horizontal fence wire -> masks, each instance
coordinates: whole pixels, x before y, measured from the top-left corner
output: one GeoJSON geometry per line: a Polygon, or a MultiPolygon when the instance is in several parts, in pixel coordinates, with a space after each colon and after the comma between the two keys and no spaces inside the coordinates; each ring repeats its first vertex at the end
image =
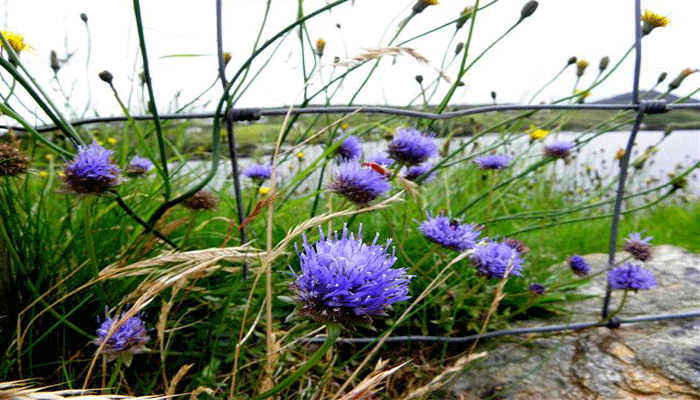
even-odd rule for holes
{"type": "MultiPolygon", "coordinates": [[[[381,114],[432,120],[446,120],[471,115],[493,112],[554,110],[570,110],[635,111],[637,115],[631,130],[626,153],[620,163],[620,174],[611,228],[608,269],[613,267],[617,240],[617,228],[621,212],[622,195],[625,187],[626,170],[629,163],[630,151],[645,114],[657,114],[675,110],[700,110],[700,103],[682,103],[678,101],[669,103],[665,100],[639,100],[639,83],[641,63],[641,11],[640,0],[635,0],[634,16],[635,20],[635,62],[633,80],[632,103],[598,104],[538,104],[534,105],[508,104],[472,107],[441,113],[434,113],[395,107],[361,106],[334,106],[294,108],[231,108],[226,113],[226,121],[231,124],[236,121],[254,121],[264,117],[283,116],[289,114],[339,114],[352,113],[381,114]]],[[[382,339],[386,342],[424,342],[465,343],[485,339],[514,335],[573,331],[597,327],[606,327],[614,329],[626,324],[693,318],[700,318],[700,310],[682,313],[649,315],[623,319],[615,318],[608,319],[607,314],[611,291],[608,283],[603,303],[602,320],[575,324],[553,325],[503,330],[461,337],[425,336],[392,336],[382,339]]],[[[185,114],[164,114],[157,117],[162,120],[219,119],[220,113],[187,113],[185,114]]],[[[100,123],[124,122],[129,119],[124,116],[81,118],[70,123],[76,126],[100,123]]],[[[361,344],[372,343],[378,341],[377,337],[365,338],[337,338],[336,343],[361,344]]],[[[4,124],[0,128],[8,131],[23,132],[29,131],[26,127],[4,124]]],[[[48,132],[60,129],[57,125],[41,125],[33,128],[37,132],[48,132]]],[[[324,337],[296,339],[298,342],[317,343],[325,341],[324,337]]],[[[131,117],[139,121],[156,119],[155,115],[141,115],[131,117]]],[[[219,64],[222,62],[221,46],[219,42],[219,64]]],[[[233,160],[237,156],[229,149],[233,160]]],[[[229,138],[233,135],[230,127],[229,138]]]]}

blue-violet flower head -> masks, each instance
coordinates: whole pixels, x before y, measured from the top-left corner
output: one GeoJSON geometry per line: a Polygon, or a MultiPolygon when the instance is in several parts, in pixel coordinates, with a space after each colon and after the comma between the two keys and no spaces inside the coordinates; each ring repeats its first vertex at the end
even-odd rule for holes
{"type": "Polygon", "coordinates": [[[377,153],[372,156],[368,161],[373,162],[382,166],[390,166],[395,161],[390,158],[387,157],[386,153],[382,152],[381,153],[377,153]]]}
{"type": "Polygon", "coordinates": [[[554,158],[559,158],[563,159],[567,158],[570,154],[574,146],[574,144],[570,142],[560,141],[553,141],[544,147],[544,152],[546,156],[554,158]]]}
{"type": "Polygon", "coordinates": [[[579,255],[574,255],[568,258],[568,262],[571,269],[575,274],[581,276],[587,276],[590,272],[590,267],[585,258],[579,255]]]}
{"type": "Polygon", "coordinates": [[[651,258],[651,247],[649,242],[654,238],[652,237],[648,237],[642,238],[642,232],[633,233],[626,239],[624,244],[623,249],[631,254],[636,259],[641,261],[645,261],[651,258]]]}
{"type": "Polygon", "coordinates": [[[389,144],[387,152],[390,158],[408,165],[416,165],[424,162],[433,155],[437,153],[437,147],[433,138],[422,135],[418,130],[410,128],[408,129],[401,129],[397,131],[393,139],[389,144]]]}
{"type": "Polygon", "coordinates": [[[120,171],[110,158],[114,152],[103,147],[96,143],[86,146],[79,146],[79,150],[73,162],[66,166],[64,173],[64,178],[70,190],[80,194],[100,194],[117,184],[120,171]]]}
{"type": "Polygon", "coordinates": [[[108,334],[113,325],[122,318],[111,319],[108,315],[97,330],[98,337],[93,343],[99,346],[105,343],[102,352],[106,354],[113,355],[121,353],[127,353],[136,354],[141,352],[145,349],[145,345],[149,340],[144,323],[139,316],[135,316],[127,319],[123,324],[119,325],[111,336],[107,337],[108,334]]]}
{"type": "Polygon", "coordinates": [[[335,153],[343,162],[357,159],[361,156],[362,148],[359,140],[356,136],[352,135],[342,139],[342,143],[336,148],[335,153]]]}
{"type": "Polygon", "coordinates": [[[345,196],[353,202],[359,205],[365,205],[379,196],[388,192],[391,186],[385,176],[371,168],[367,168],[357,163],[349,162],[340,165],[329,185],[329,189],[334,192],[345,196]]]}
{"type": "Polygon", "coordinates": [[[425,237],[441,246],[461,252],[473,248],[477,240],[481,233],[474,224],[461,224],[461,222],[442,215],[434,217],[428,215],[428,219],[424,221],[419,225],[418,230],[422,232],[425,237]]]}
{"type": "Polygon", "coordinates": [[[269,165],[257,164],[253,164],[244,169],[242,172],[243,175],[257,182],[257,183],[261,183],[271,177],[271,166],[269,165]]]}
{"type": "Polygon", "coordinates": [[[521,276],[521,272],[523,261],[518,251],[503,243],[495,242],[483,242],[475,246],[474,251],[471,258],[474,263],[478,273],[489,277],[502,279],[509,269],[508,276],[521,276]]]}
{"type": "Polygon", "coordinates": [[[530,285],[528,289],[535,294],[539,295],[543,295],[546,291],[545,285],[544,287],[543,285],[536,283],[534,283],[530,285]]]}
{"type": "Polygon", "coordinates": [[[129,164],[125,170],[126,174],[131,177],[142,176],[151,170],[154,166],[150,159],[138,156],[134,156],[129,164]]]}
{"type": "Polygon", "coordinates": [[[643,290],[652,288],[656,286],[656,281],[654,275],[651,271],[642,268],[626,262],[623,266],[617,267],[610,270],[608,276],[608,280],[612,289],[622,289],[643,290]]]}
{"type": "Polygon", "coordinates": [[[474,161],[479,167],[481,169],[488,169],[497,170],[506,168],[509,164],[511,157],[507,155],[487,155],[485,156],[477,157],[474,161]]]}
{"type": "MultiPolygon", "coordinates": [[[[411,181],[415,181],[427,173],[432,169],[433,165],[429,163],[425,163],[418,165],[409,167],[404,174],[404,178],[411,181]]],[[[425,177],[420,183],[427,183],[434,179],[434,173],[431,173],[425,177]]]]}
{"type": "Polygon", "coordinates": [[[370,245],[363,243],[360,228],[356,237],[344,226],[342,234],[339,238],[337,232],[325,238],[320,228],[320,240],[312,245],[304,235],[303,252],[299,253],[301,270],[292,286],[297,293],[301,308],[298,313],[321,322],[348,322],[365,320],[369,317],[385,315],[386,308],[392,304],[409,299],[408,286],[412,276],[406,274],[406,270],[392,268],[396,260],[394,253],[388,254],[389,241],[385,246],[377,245],[378,234],[370,245]]]}

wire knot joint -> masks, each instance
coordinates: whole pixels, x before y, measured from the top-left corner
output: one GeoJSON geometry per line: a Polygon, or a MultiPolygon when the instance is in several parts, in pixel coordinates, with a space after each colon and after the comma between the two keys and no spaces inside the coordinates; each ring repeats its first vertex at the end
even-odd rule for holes
{"type": "Polygon", "coordinates": [[[239,121],[250,121],[259,120],[261,117],[261,110],[258,108],[233,108],[229,110],[227,117],[231,122],[239,121]]]}
{"type": "Polygon", "coordinates": [[[668,111],[667,102],[664,100],[641,100],[639,104],[639,111],[646,114],[659,114],[664,113],[668,111]]]}
{"type": "Polygon", "coordinates": [[[612,330],[619,328],[621,325],[621,321],[618,317],[614,317],[609,320],[608,320],[604,326],[612,330]]]}

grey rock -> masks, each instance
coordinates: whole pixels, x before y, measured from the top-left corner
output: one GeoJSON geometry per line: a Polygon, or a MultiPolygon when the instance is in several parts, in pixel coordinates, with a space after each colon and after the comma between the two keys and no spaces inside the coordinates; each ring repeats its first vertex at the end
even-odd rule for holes
{"type": "MultiPolygon", "coordinates": [[[[547,336],[539,335],[513,340],[509,343],[500,342],[489,350],[486,358],[475,362],[455,377],[448,387],[445,398],[474,399],[542,400],[547,399],[604,399],[608,400],[637,399],[653,400],[670,399],[700,399],[700,319],[681,319],[624,325],[617,329],[599,328],[547,336]]],[[[700,310],[700,255],[689,253],[675,246],[658,246],[653,248],[653,257],[645,263],[645,268],[652,270],[657,278],[658,288],[631,293],[623,310],[618,316],[623,319],[642,315],[676,313],[700,310]]],[[[581,289],[582,293],[598,295],[598,297],[576,304],[574,308],[577,321],[596,321],[600,312],[607,274],[603,273],[593,276],[591,284],[581,289]]],[[[593,272],[606,270],[607,254],[586,255],[593,272]]],[[[621,299],[622,291],[613,292],[611,309],[615,310],[621,299]]],[[[619,253],[617,259],[623,259],[627,254],[619,253]]]]}

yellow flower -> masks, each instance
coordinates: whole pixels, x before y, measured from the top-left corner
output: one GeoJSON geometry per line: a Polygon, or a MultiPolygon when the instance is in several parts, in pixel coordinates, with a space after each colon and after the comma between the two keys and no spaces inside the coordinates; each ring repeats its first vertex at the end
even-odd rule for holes
{"type": "Polygon", "coordinates": [[[341,125],[341,129],[343,130],[347,130],[349,126],[347,123],[342,123],[341,125]]]}
{"type": "Polygon", "coordinates": [[[588,90],[576,90],[575,94],[578,96],[578,103],[583,103],[585,99],[589,97],[590,95],[590,91],[588,90]]]}
{"type": "Polygon", "coordinates": [[[545,138],[549,133],[549,131],[542,129],[536,129],[529,134],[531,140],[541,140],[545,138]]]}
{"type": "Polygon", "coordinates": [[[40,177],[45,178],[49,176],[47,175],[49,175],[47,171],[40,171],[39,174],[40,177]]]}
{"type": "Polygon", "coordinates": [[[422,0],[420,1],[428,6],[435,5],[439,4],[438,3],[438,0],[422,0]]]}
{"type": "Polygon", "coordinates": [[[47,161],[49,161],[53,160],[54,157],[53,154],[49,153],[44,156],[47,161]]]}
{"type": "Polygon", "coordinates": [[[259,189],[259,193],[262,195],[269,193],[270,189],[269,187],[260,187],[259,189]]]}
{"type": "Polygon", "coordinates": [[[577,76],[580,77],[582,76],[585,71],[585,70],[589,64],[590,63],[586,60],[584,59],[580,59],[576,62],[577,70],[577,76]]]}
{"type": "Polygon", "coordinates": [[[61,171],[60,172],[59,170],[58,175],[63,178],[64,176],[65,178],[65,173],[61,171]]]}
{"type": "Polygon", "coordinates": [[[107,140],[108,143],[112,145],[114,145],[118,143],[117,139],[113,137],[109,137],[107,140]]]}
{"type": "Polygon", "coordinates": [[[322,57],[324,53],[325,45],[326,47],[326,42],[323,38],[319,38],[316,42],[316,53],[318,57],[322,57]]]}
{"type": "Polygon", "coordinates": [[[305,157],[305,154],[302,152],[298,152],[296,155],[296,156],[299,161],[303,161],[305,157]]]}
{"type": "Polygon", "coordinates": [[[104,142],[99,140],[96,141],[98,145],[103,146],[104,144],[104,142]]]}
{"type": "Polygon", "coordinates": [[[615,159],[620,160],[625,156],[625,150],[621,148],[619,148],[616,153],[615,155],[615,159]]]}
{"type": "Polygon", "coordinates": [[[195,153],[200,154],[204,153],[205,149],[203,146],[200,146],[195,149],[195,153]]]}
{"type": "Polygon", "coordinates": [[[577,187],[577,192],[578,194],[582,194],[583,193],[583,189],[579,187],[578,189],[577,187]]]}
{"type": "Polygon", "coordinates": [[[642,30],[644,35],[648,35],[652,30],[658,27],[666,27],[670,22],[670,18],[656,14],[648,10],[645,10],[641,18],[643,25],[642,30]]]}
{"type": "MultiPolygon", "coordinates": [[[[23,50],[30,48],[30,46],[24,42],[24,37],[20,34],[10,31],[2,30],[0,32],[5,38],[8,42],[14,51],[19,54],[23,50]]],[[[2,47],[2,42],[0,42],[0,47],[2,47]]]]}

